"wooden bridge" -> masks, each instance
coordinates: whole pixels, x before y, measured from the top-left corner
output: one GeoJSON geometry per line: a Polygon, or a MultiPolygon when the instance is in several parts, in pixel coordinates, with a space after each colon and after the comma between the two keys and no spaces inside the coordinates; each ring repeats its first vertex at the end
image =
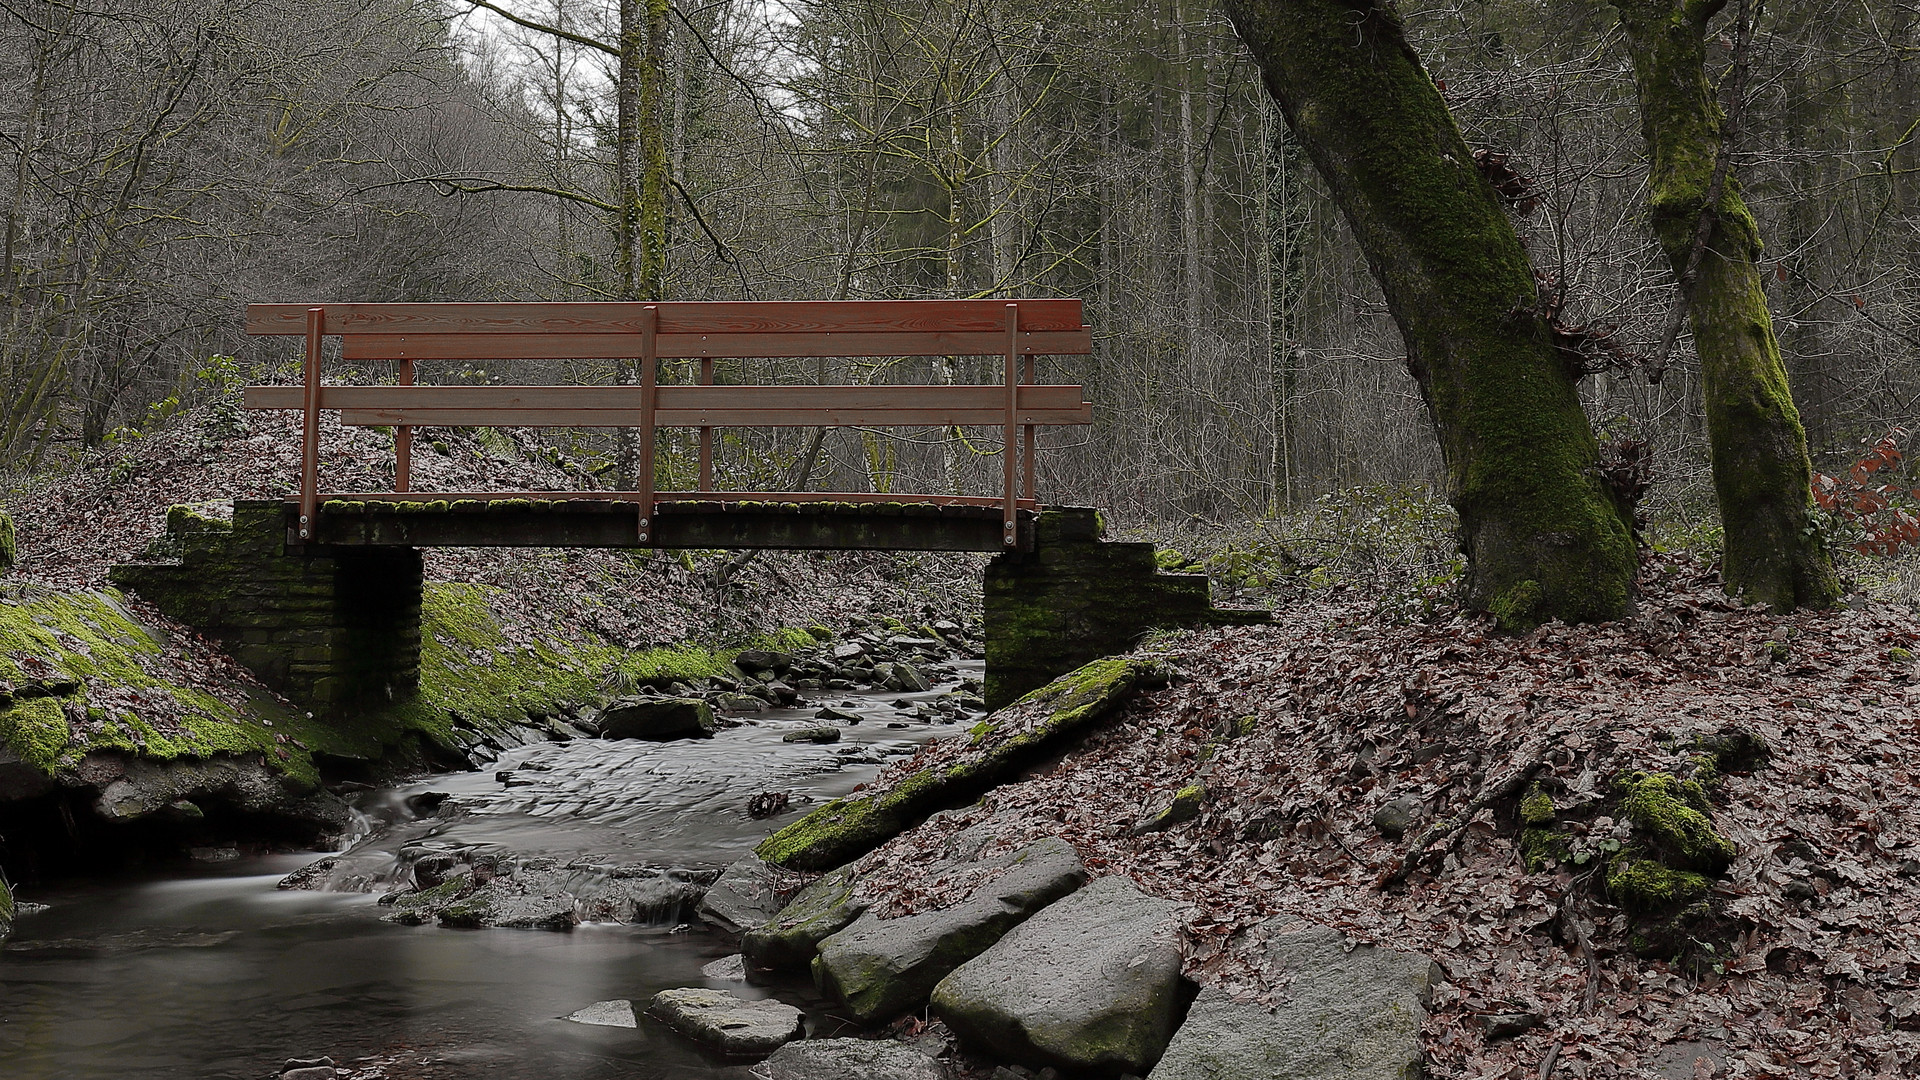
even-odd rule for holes
{"type": "Polygon", "coordinates": [[[248,333],[305,338],[304,385],[247,387],[246,407],[302,411],[301,489],[287,507],[290,544],[385,546],[625,546],[719,548],[855,548],[994,551],[1033,549],[1039,426],[1091,424],[1093,415],[1078,386],[1036,382],[1039,356],[1092,352],[1078,299],[1011,300],[253,305],[246,311],[248,333]],[[993,427],[1004,438],[1002,486],[996,495],[847,492],[741,492],[713,490],[713,434],[716,427],[993,427]],[[638,439],[637,490],[615,492],[418,492],[410,489],[413,429],[425,426],[633,428],[638,439]],[[1004,358],[1002,382],[982,385],[713,385],[715,361],[723,358],[955,356],[990,355],[1004,358]],[[637,386],[417,386],[419,362],[501,360],[638,360],[637,386]],[[332,492],[322,485],[319,415],[331,409],[344,424],[396,428],[394,491],[332,492]],[[655,433],[664,428],[698,429],[698,489],[655,491],[655,433]],[[328,386],[322,372],[324,338],[338,336],[344,360],[392,363],[397,385],[328,386]],[[697,385],[660,385],[661,359],[699,360],[697,385]]]}
{"type": "Polygon", "coordinates": [[[117,565],[112,579],[222,642],[271,686],[333,715],[402,700],[417,690],[424,590],[422,547],[503,545],[998,551],[985,571],[986,699],[995,708],[1087,661],[1125,650],[1149,628],[1263,621],[1267,613],[1214,609],[1206,576],[1160,574],[1151,543],[1105,543],[1099,515],[1091,509],[1042,508],[1034,491],[1038,427],[1092,422],[1079,386],[1037,383],[1037,357],[1091,352],[1079,300],[881,302],[253,305],[247,312],[249,333],[305,337],[304,384],[247,388],[247,407],[302,411],[301,475],[296,499],[237,503],[230,523],[175,507],[167,526],[180,562],[117,565]],[[713,483],[713,430],[728,427],[950,427],[991,424],[1004,439],[1001,491],[990,495],[718,491],[713,483]],[[411,444],[416,427],[509,426],[634,428],[638,436],[638,491],[422,492],[411,489],[411,444]],[[714,360],[749,357],[880,357],[990,355],[1003,358],[1003,381],[986,385],[714,386],[714,360]],[[611,386],[417,386],[419,362],[510,359],[637,360],[639,384],[611,386]],[[329,409],[345,424],[396,428],[394,491],[330,491],[322,485],[321,413],[329,409]],[[698,488],[690,491],[655,491],[654,433],[673,426],[698,429],[698,488]],[[338,335],[346,361],[391,361],[397,385],[327,385],[322,378],[323,344],[338,335]],[[696,385],[659,385],[658,361],[671,358],[700,360],[696,385]]]}

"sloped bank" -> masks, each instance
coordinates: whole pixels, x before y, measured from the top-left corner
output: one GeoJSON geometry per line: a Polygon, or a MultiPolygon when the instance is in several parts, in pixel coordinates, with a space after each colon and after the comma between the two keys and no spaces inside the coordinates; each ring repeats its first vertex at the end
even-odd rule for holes
{"type": "MultiPolygon", "coordinates": [[[[896,923],[901,935],[991,901],[1006,857],[1044,843],[1066,843],[1093,882],[1017,922],[1025,928],[1104,880],[1185,907],[1174,928],[1185,1011],[1149,1077],[1349,1075],[1359,1062],[1383,1076],[1583,1075],[1791,1075],[1811,1067],[1905,1076],[1920,1066],[1920,991],[1912,980],[1920,925],[1894,916],[1920,902],[1920,811],[1907,796],[1906,763],[1920,752],[1919,622],[1911,611],[1872,606],[1778,617],[1728,601],[1698,566],[1653,566],[1636,620],[1504,636],[1471,615],[1403,626],[1378,621],[1363,600],[1297,604],[1277,626],[1167,638],[1152,658],[1171,678],[1136,690],[1070,745],[973,799],[942,808],[813,881],[742,939],[746,958],[765,967],[812,966],[827,990],[842,984],[834,937],[896,923]]],[[[1068,986],[1125,998],[1118,974],[1154,966],[1147,944],[1085,976],[1018,929],[956,968],[926,996],[967,1051],[953,1060],[988,1076],[998,1064],[1131,1068],[1034,1049],[1061,1021],[1068,986]],[[990,1017],[974,999],[980,987],[1008,987],[1008,1008],[990,1017]],[[990,978],[959,974],[996,951],[1009,959],[990,978]]],[[[962,736],[901,764],[857,796],[869,806],[933,805],[902,787],[951,770],[972,756],[962,736]]],[[[877,817],[839,808],[809,826],[865,850],[877,817]]],[[[1032,700],[992,719],[1026,728],[1046,712],[1032,700]]],[[[937,940],[895,942],[889,956],[931,957],[937,940]]],[[[1093,954],[1118,939],[1091,935],[1058,955],[1093,954]]],[[[920,1031],[872,1013],[874,1033],[920,1031]]]]}

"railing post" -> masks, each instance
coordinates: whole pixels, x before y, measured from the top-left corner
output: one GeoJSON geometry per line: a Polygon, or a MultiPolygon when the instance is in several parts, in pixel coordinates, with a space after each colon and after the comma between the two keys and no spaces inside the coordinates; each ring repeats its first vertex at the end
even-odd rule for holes
{"type": "MultiPolygon", "coordinates": [[[[1023,496],[1027,501],[1036,502],[1036,425],[1029,424],[1024,427],[1024,473],[1023,496]]],[[[1037,383],[1037,358],[1030,352],[1025,359],[1025,376],[1023,385],[1037,383]]]]}
{"type": "Polygon", "coordinates": [[[1006,412],[1003,448],[1003,467],[1004,501],[1003,506],[1004,546],[1011,548],[1017,546],[1017,481],[1016,477],[1018,446],[1017,410],[1019,387],[1018,324],[1018,303],[1008,303],[1005,308],[1007,334],[1004,379],[1006,398],[1006,412]]]}
{"type": "MultiPolygon", "coordinates": [[[[712,483],[712,427],[702,426],[699,430],[699,456],[698,489],[704,492],[714,490],[712,483]]],[[[713,358],[701,358],[700,385],[712,385],[715,364],[713,358]]]]}
{"type": "Polygon", "coordinates": [[[312,539],[317,518],[320,379],[320,371],[324,325],[324,308],[315,306],[307,309],[306,318],[300,496],[298,530],[299,538],[303,541],[312,539]]]}
{"type": "MultiPolygon", "coordinates": [[[[401,492],[410,491],[410,474],[412,427],[403,425],[395,428],[395,490],[401,492]]],[[[414,383],[414,361],[410,358],[403,358],[398,361],[398,385],[411,387],[414,383]]]]}
{"type": "Polygon", "coordinates": [[[651,523],[654,512],[654,469],[657,380],[656,363],[657,353],[658,305],[648,305],[643,308],[641,337],[642,399],[638,471],[638,543],[650,545],[651,523]]]}

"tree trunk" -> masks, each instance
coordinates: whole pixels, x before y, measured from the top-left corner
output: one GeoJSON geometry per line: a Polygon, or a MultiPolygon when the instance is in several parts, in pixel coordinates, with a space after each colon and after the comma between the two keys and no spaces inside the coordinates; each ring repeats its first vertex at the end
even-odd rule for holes
{"type": "Polygon", "coordinates": [[[1398,15],[1387,0],[1228,0],[1228,14],[1262,68],[1264,81],[1343,210],[1394,315],[1443,454],[1449,498],[1459,514],[1462,546],[1469,564],[1463,599],[1516,630],[1553,618],[1584,621],[1618,618],[1629,610],[1637,554],[1620,506],[1596,472],[1597,446],[1565,362],[1558,356],[1538,306],[1533,270],[1495,192],[1478,170],[1437,89],[1406,41],[1398,15]]]}
{"type": "Polygon", "coordinates": [[[1730,168],[1724,170],[1717,203],[1708,209],[1717,162],[1724,149],[1725,119],[1705,75],[1707,26],[1726,0],[1615,0],[1634,65],[1644,135],[1652,164],[1649,205],[1653,226],[1685,293],[1701,367],[1711,467],[1725,534],[1722,576],[1730,592],[1778,611],[1831,606],[1840,596],[1839,580],[1812,517],[1811,473],[1804,431],[1790,393],[1757,264],[1762,247],[1756,224],[1740,196],[1730,168]],[[1706,242],[1695,259],[1696,238],[1705,224],[1706,242]]]}

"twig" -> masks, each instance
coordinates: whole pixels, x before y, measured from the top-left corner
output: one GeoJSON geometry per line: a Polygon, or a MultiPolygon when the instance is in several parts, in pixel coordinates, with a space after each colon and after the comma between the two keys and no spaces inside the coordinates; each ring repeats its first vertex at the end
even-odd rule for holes
{"type": "Polygon", "coordinates": [[[1529,756],[1524,765],[1496,782],[1487,785],[1455,816],[1436,823],[1423,832],[1374,884],[1376,888],[1385,889],[1401,884],[1419,859],[1432,844],[1442,839],[1450,839],[1449,850],[1475,815],[1489,804],[1517,792],[1546,762],[1547,756],[1558,743],[1557,732],[1543,739],[1535,752],[1529,756]]]}
{"type": "Polygon", "coordinates": [[[1555,1037],[1543,1056],[1538,1075],[1539,1080],[1548,1080],[1555,1066],[1565,1035],[1555,1037]]]}

